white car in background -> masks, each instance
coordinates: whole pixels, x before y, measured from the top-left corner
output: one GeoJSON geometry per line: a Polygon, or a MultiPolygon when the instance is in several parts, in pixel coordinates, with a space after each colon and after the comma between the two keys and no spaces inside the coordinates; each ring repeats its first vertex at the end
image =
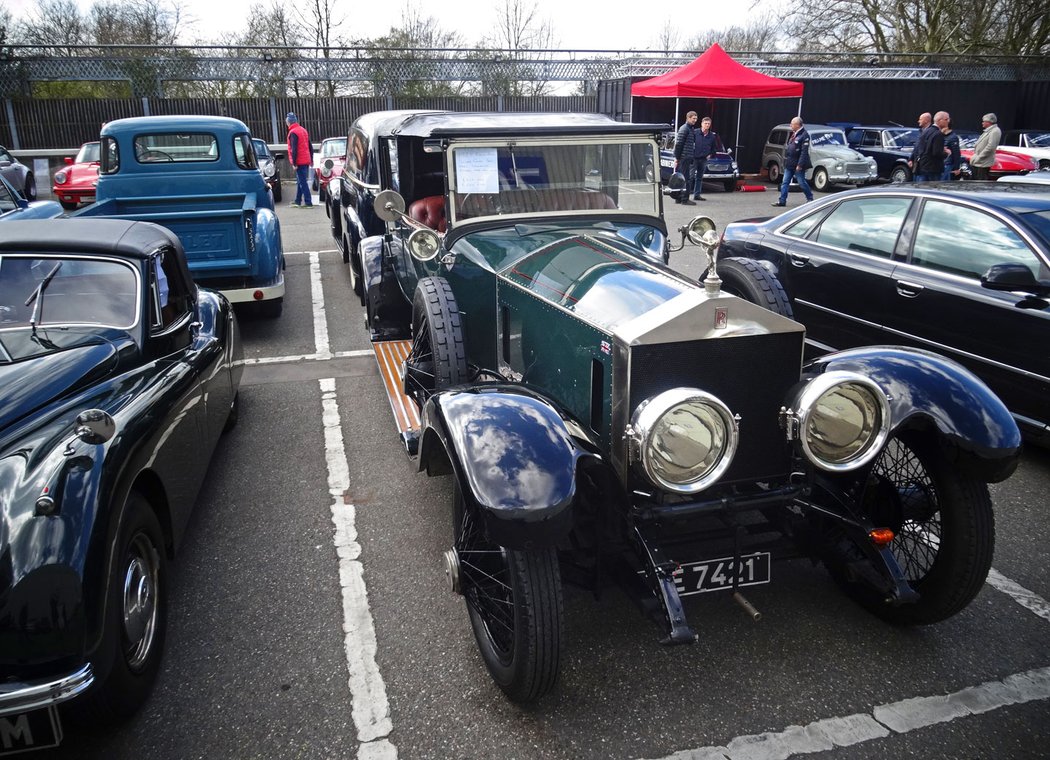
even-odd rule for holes
{"type": "Polygon", "coordinates": [[[1050,170],[1050,129],[1045,130],[1012,130],[1004,132],[997,150],[1029,157],[1036,161],[1040,170],[1050,170]]]}
{"type": "Polygon", "coordinates": [[[1050,185],[1050,171],[1039,171],[1024,175],[1012,175],[1000,177],[997,182],[1010,182],[1028,184],[1041,184],[1050,185]]]}

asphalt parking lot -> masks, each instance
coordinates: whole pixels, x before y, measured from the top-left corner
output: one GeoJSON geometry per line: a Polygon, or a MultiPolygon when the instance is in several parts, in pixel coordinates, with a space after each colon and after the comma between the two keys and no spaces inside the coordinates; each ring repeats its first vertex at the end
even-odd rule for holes
{"type": "MultiPolygon", "coordinates": [[[[897,629],[870,616],[843,596],[823,570],[801,560],[774,564],[772,583],[748,592],[764,619],[755,624],[724,594],[686,600],[686,611],[701,640],[693,647],[661,648],[658,630],[616,591],[600,597],[566,586],[566,635],[560,684],[550,696],[528,711],[508,703],[490,680],[477,652],[462,602],[448,591],[439,558],[451,542],[450,483],[418,472],[399,442],[345,267],[328,234],[325,211],[283,207],[278,210],[288,262],[285,313],[278,321],[242,320],[246,360],[239,425],[218,446],[172,580],[172,607],[165,657],[156,690],[133,721],[114,730],[68,725],[63,749],[34,757],[183,760],[189,758],[671,758],[682,760],[717,758],[1005,758],[1046,757],[1050,739],[1050,532],[1045,515],[1050,482],[1050,451],[1028,450],[1015,477],[992,488],[998,526],[994,575],[970,607],[949,621],[924,629],[897,629]]],[[[697,206],[668,205],[665,216],[672,231],[702,212],[721,228],[734,219],[769,215],[775,192],[725,193],[711,186],[697,206]]],[[[672,267],[696,277],[707,261],[694,246],[671,254],[672,267]]],[[[789,208],[803,200],[792,192],[789,208]]]]}

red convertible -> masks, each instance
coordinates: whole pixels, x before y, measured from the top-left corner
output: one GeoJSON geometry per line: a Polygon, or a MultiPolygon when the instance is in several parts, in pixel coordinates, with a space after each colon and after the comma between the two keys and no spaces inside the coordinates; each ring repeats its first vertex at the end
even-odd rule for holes
{"type": "MultiPolygon", "coordinates": [[[[1008,153],[1001,150],[996,150],[994,163],[989,170],[989,176],[991,180],[1010,175],[1023,175],[1038,169],[1038,163],[1031,158],[1017,154],[1008,153]]],[[[960,138],[961,158],[967,167],[973,155],[973,149],[979,136],[977,133],[961,133],[957,132],[960,138]]]]}
{"type": "Polygon", "coordinates": [[[319,199],[322,204],[326,204],[328,183],[334,178],[342,174],[345,158],[347,137],[325,138],[321,144],[320,151],[315,157],[313,189],[319,192],[319,199]]]}
{"type": "Polygon", "coordinates": [[[65,210],[75,210],[79,205],[94,203],[98,178],[99,158],[99,141],[93,141],[82,145],[75,159],[66,157],[66,166],[55,173],[52,192],[65,210]]]}

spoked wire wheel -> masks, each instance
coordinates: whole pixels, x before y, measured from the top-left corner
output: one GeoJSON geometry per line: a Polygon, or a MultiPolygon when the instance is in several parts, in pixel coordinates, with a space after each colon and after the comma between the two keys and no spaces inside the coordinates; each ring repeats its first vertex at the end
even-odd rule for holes
{"type": "Polygon", "coordinates": [[[412,397],[421,408],[434,392],[468,381],[465,345],[462,332],[461,316],[449,283],[442,277],[427,277],[419,281],[413,298],[412,327],[413,344],[405,365],[403,381],[405,394],[412,397]]]}
{"type": "Polygon", "coordinates": [[[556,552],[553,548],[527,551],[511,550],[493,543],[487,536],[477,508],[466,503],[457,484],[454,496],[454,551],[450,553],[457,566],[453,587],[463,595],[479,651],[493,679],[512,701],[526,703],[536,701],[552,689],[558,676],[562,628],[562,592],[556,552]]]}
{"type": "Polygon", "coordinates": [[[896,534],[889,547],[904,576],[920,597],[917,602],[893,607],[859,584],[851,584],[859,601],[880,616],[894,622],[914,624],[934,623],[956,614],[975,597],[988,575],[994,548],[994,517],[987,485],[949,463],[945,453],[927,438],[906,434],[890,440],[875,463],[862,505],[877,527],[889,527],[896,534]]]}

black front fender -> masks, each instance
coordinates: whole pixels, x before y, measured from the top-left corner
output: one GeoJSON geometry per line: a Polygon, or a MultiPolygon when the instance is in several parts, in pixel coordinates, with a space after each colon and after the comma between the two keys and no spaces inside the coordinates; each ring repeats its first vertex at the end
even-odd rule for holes
{"type": "Polygon", "coordinates": [[[803,371],[803,380],[830,371],[853,371],[869,377],[888,393],[893,432],[911,428],[933,428],[946,443],[957,450],[961,466],[987,482],[998,482],[1010,476],[1018,464],[1022,444],[1020,431],[1006,406],[979,378],[957,363],[934,353],[913,349],[886,346],[854,349],[825,355],[807,365],[803,371]]]}
{"type": "Polygon", "coordinates": [[[503,546],[520,550],[554,545],[571,529],[577,486],[577,466],[581,457],[591,456],[570,435],[560,414],[548,401],[513,386],[503,385],[434,394],[423,409],[420,469],[438,470],[444,454],[460,484],[465,498],[472,500],[483,516],[491,539],[503,546]]]}

